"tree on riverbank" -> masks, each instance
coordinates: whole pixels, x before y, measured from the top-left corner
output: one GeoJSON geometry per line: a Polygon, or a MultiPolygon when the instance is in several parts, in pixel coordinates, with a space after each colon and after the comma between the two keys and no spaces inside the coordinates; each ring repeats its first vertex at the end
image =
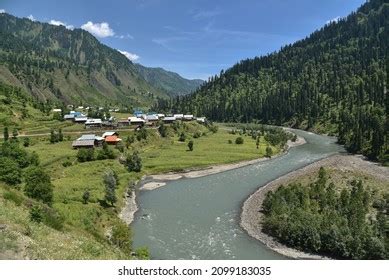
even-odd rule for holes
{"type": "Polygon", "coordinates": [[[142,168],[142,160],[140,156],[138,151],[134,151],[132,155],[128,155],[126,161],[126,163],[128,171],[132,172],[140,172],[142,168]]]}
{"type": "Polygon", "coordinates": [[[105,201],[113,206],[116,203],[117,199],[116,195],[117,181],[112,170],[110,170],[104,174],[103,179],[105,187],[105,201]]]}

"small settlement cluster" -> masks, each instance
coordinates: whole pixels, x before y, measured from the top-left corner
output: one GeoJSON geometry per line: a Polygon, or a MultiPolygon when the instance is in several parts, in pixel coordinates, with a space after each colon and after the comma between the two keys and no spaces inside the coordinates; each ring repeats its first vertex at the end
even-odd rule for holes
{"type": "Polygon", "coordinates": [[[165,124],[171,124],[177,121],[196,121],[200,123],[206,123],[206,117],[194,117],[193,115],[177,114],[171,114],[167,115],[158,113],[144,113],[140,110],[136,110],[133,115],[125,119],[117,119],[112,116],[105,120],[93,118],[89,118],[86,114],[78,111],[72,111],[68,114],[64,115],[64,121],[71,121],[75,123],[84,124],[85,129],[90,129],[109,130],[111,131],[106,131],[100,136],[93,134],[87,134],[83,135],[72,143],[73,148],[77,149],[80,148],[93,148],[97,146],[101,146],[104,142],[109,145],[115,145],[122,141],[117,131],[113,129],[120,129],[131,128],[138,129],[144,126],[156,126],[159,121],[165,124]]]}

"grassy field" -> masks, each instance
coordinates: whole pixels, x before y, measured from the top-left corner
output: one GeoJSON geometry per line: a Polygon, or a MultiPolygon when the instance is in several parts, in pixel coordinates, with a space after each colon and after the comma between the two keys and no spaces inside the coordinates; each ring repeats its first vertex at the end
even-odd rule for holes
{"type": "MultiPolygon", "coordinates": [[[[232,135],[224,130],[220,130],[216,133],[201,137],[197,139],[193,139],[194,143],[194,151],[189,151],[187,147],[188,141],[184,142],[179,142],[177,136],[166,141],[158,143],[160,145],[145,149],[142,156],[144,161],[145,172],[149,174],[163,173],[169,171],[181,171],[187,169],[197,168],[221,164],[231,163],[259,158],[264,156],[267,145],[262,137],[261,139],[259,149],[256,148],[256,141],[247,136],[243,136],[244,140],[244,145],[239,145],[235,144],[236,135],[232,135]],[[230,139],[233,144],[228,144],[230,139]]],[[[279,148],[272,147],[275,152],[279,152],[279,148]]]]}

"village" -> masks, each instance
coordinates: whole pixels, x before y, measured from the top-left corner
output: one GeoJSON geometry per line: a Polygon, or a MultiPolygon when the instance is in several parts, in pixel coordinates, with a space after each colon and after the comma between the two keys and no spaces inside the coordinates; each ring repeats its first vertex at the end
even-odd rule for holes
{"type": "MultiPolygon", "coordinates": [[[[84,125],[85,130],[101,130],[103,135],[99,136],[94,134],[85,134],[72,142],[72,147],[75,149],[101,147],[105,143],[109,145],[116,145],[122,141],[116,128],[122,130],[128,128],[136,131],[144,127],[156,127],[161,123],[168,125],[179,121],[186,122],[197,122],[201,124],[206,124],[206,117],[196,117],[191,114],[166,114],[152,112],[146,113],[138,109],[134,110],[133,115],[126,118],[121,118],[117,119],[115,116],[111,116],[102,118],[93,118],[89,117],[87,112],[90,108],[89,107],[85,108],[81,106],[76,111],[72,110],[67,114],[63,115],[63,120],[66,121],[84,125]]],[[[53,109],[53,113],[62,113],[62,109],[53,109]]],[[[117,112],[117,109],[110,109],[109,112],[117,112]]],[[[101,110],[104,108],[99,108],[97,109],[101,110]]]]}

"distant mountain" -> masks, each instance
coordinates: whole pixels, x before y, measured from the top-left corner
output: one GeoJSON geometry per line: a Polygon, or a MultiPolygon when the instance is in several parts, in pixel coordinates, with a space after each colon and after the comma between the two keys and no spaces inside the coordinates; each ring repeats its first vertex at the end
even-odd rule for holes
{"type": "Polygon", "coordinates": [[[204,115],[213,120],[218,121],[252,122],[257,121],[270,124],[284,125],[337,135],[340,143],[344,144],[350,152],[361,153],[372,159],[389,162],[389,0],[370,0],[347,17],[328,24],[308,37],[269,55],[241,61],[231,68],[212,78],[194,93],[173,104],[160,101],[160,109],[194,113],[198,115],[204,115]]]}
{"type": "Polygon", "coordinates": [[[172,72],[166,70],[161,68],[152,68],[143,66],[139,64],[134,64],[138,72],[148,83],[154,87],[162,90],[166,92],[171,96],[177,96],[186,95],[191,93],[195,91],[198,87],[204,83],[204,81],[199,79],[195,79],[191,80],[183,78],[179,74],[172,72]]]}
{"type": "Polygon", "coordinates": [[[89,33],[81,29],[69,30],[62,26],[55,26],[26,19],[21,19],[2,12],[0,16],[0,81],[21,87],[37,99],[46,100],[62,101],[66,103],[87,103],[94,104],[117,103],[135,106],[151,105],[156,98],[167,98],[173,95],[188,93],[196,87],[191,82],[181,78],[176,74],[160,70],[153,74],[154,70],[143,69],[138,65],[136,66],[123,55],[117,51],[100,43],[96,38],[89,33]]]}

